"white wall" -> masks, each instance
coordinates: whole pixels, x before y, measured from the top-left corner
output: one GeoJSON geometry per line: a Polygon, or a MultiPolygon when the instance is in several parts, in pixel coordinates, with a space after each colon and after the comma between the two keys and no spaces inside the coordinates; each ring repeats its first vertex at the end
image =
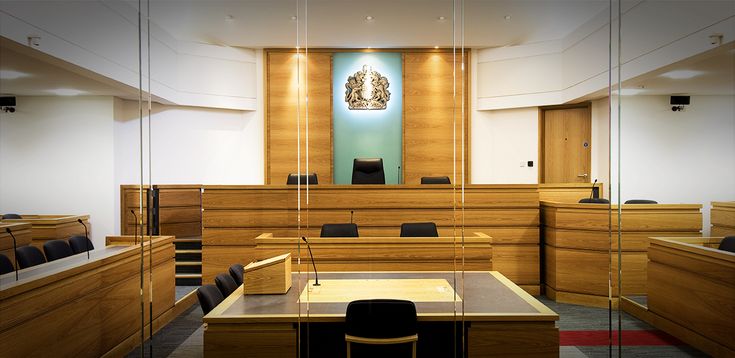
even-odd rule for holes
{"type": "MultiPolygon", "coordinates": [[[[691,96],[691,105],[682,112],[672,112],[668,96],[622,96],[620,149],[620,167],[621,201],[637,198],[654,199],[661,203],[698,203],[703,205],[704,234],[708,236],[710,221],[710,201],[735,201],[735,121],[735,96],[691,96]]],[[[616,115],[613,115],[613,158],[612,181],[617,183],[617,144],[618,136],[616,115]]],[[[617,201],[618,193],[613,192],[612,200],[617,201]]]]}
{"type": "Polygon", "coordinates": [[[89,214],[94,247],[104,247],[104,237],[112,232],[116,221],[114,204],[117,191],[114,186],[113,141],[113,101],[111,97],[18,97],[15,114],[0,113],[0,213],[13,212],[23,214],[89,214]]]}

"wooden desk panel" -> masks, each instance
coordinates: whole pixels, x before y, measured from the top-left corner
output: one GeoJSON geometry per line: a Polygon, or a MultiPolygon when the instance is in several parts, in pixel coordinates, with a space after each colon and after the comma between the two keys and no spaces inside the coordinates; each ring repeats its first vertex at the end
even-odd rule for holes
{"type": "Polygon", "coordinates": [[[711,202],[712,208],[710,213],[711,223],[711,236],[728,236],[735,235],[735,201],[728,202],[711,202]]]}
{"type": "MultiPolygon", "coordinates": [[[[545,184],[539,184],[539,200],[541,201],[565,203],[578,203],[580,199],[591,197],[592,187],[592,183],[567,183],[545,184]]],[[[594,188],[599,188],[600,197],[604,197],[603,192],[603,183],[597,183],[594,188]]]]}
{"type": "MultiPolygon", "coordinates": [[[[159,231],[161,235],[169,235],[179,237],[200,237],[202,230],[201,225],[202,221],[201,204],[201,185],[194,184],[192,185],[155,185],[159,190],[159,231]]],[[[129,212],[133,209],[138,216],[140,210],[139,185],[120,185],[121,201],[121,226],[123,235],[133,235],[135,231],[135,217],[129,212]]],[[[146,216],[148,186],[144,186],[143,209],[142,222],[147,226],[147,214],[146,216]]]]}
{"type": "MultiPolygon", "coordinates": [[[[557,301],[601,307],[608,307],[608,271],[612,252],[613,286],[614,305],[617,305],[618,277],[618,231],[617,206],[604,204],[573,204],[541,202],[545,258],[544,262],[546,295],[557,301]],[[612,228],[610,217],[612,212],[612,228]]],[[[622,290],[624,295],[642,295],[647,293],[646,280],[647,250],[651,236],[661,235],[672,236],[686,236],[701,235],[701,205],[677,204],[629,204],[622,207],[622,290]]]]}
{"type": "MultiPolygon", "coordinates": [[[[113,351],[125,341],[139,339],[141,323],[140,304],[140,248],[136,246],[112,246],[92,251],[89,261],[84,253],[19,271],[21,280],[17,281],[12,273],[0,276],[0,335],[0,352],[9,356],[64,356],[97,357],[113,351]]],[[[153,317],[155,321],[173,309],[175,296],[174,291],[173,237],[153,237],[153,317]]],[[[144,278],[147,287],[150,274],[147,246],[144,258],[146,274],[144,278]]],[[[149,289],[144,288],[145,302],[149,301],[149,289]]],[[[147,308],[145,321],[150,319],[147,308]]]]}
{"type": "Polygon", "coordinates": [[[10,259],[11,263],[15,266],[15,253],[13,249],[13,240],[10,234],[7,233],[6,228],[10,228],[16,239],[16,246],[18,247],[30,245],[32,241],[32,226],[28,223],[18,223],[0,222],[0,253],[10,259]]]}
{"type": "Polygon", "coordinates": [[[85,230],[83,226],[76,221],[80,218],[87,227],[90,237],[92,232],[92,228],[89,219],[89,215],[21,215],[23,219],[6,219],[1,221],[8,223],[16,223],[23,222],[30,223],[32,227],[32,244],[42,250],[44,242],[57,239],[68,239],[73,236],[85,236],[85,230]]]}

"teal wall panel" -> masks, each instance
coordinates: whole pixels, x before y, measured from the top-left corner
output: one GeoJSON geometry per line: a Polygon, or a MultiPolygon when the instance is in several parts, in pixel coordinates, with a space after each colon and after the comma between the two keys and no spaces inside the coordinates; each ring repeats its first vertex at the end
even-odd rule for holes
{"type": "Polygon", "coordinates": [[[402,165],[402,57],[400,53],[344,53],[334,53],[333,62],[333,142],[334,184],[351,184],[351,178],[353,159],[360,157],[383,157],[386,184],[398,184],[398,167],[402,165]],[[385,110],[350,110],[345,99],[346,84],[348,77],[363,69],[363,65],[368,65],[388,79],[391,95],[385,110]]]}

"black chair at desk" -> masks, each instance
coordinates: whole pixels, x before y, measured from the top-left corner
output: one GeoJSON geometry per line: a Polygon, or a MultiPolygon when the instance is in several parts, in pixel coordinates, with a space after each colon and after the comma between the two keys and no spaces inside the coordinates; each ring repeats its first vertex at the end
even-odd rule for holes
{"type": "Polygon", "coordinates": [[[216,285],[221,292],[223,297],[227,297],[238,288],[238,286],[233,278],[227,273],[223,273],[215,276],[215,281],[216,285]]]}
{"type": "Polygon", "coordinates": [[[197,296],[204,315],[206,315],[220,303],[224,300],[221,291],[214,285],[209,284],[201,286],[197,290],[197,296]]]}
{"type": "Polygon", "coordinates": [[[447,176],[437,176],[435,177],[422,177],[421,180],[421,184],[451,184],[450,178],[447,176]]]}
{"type": "Polygon", "coordinates": [[[299,184],[299,177],[301,185],[307,184],[308,179],[308,184],[313,185],[318,184],[317,174],[313,173],[308,175],[304,174],[300,175],[294,173],[290,173],[287,178],[287,185],[295,185],[299,184]]]}
{"type": "Polygon", "coordinates": [[[735,253],[735,236],[730,236],[723,238],[718,247],[719,250],[727,251],[730,252],[735,253]]]}
{"type": "Polygon", "coordinates": [[[355,158],[353,162],[352,180],[352,184],[385,184],[385,177],[382,158],[355,158]]]}
{"type": "Polygon", "coordinates": [[[43,248],[46,257],[48,262],[49,262],[75,255],[68,243],[64,240],[56,239],[58,240],[51,240],[44,243],[43,248]]]}
{"type": "Polygon", "coordinates": [[[22,216],[17,214],[10,213],[2,215],[2,218],[3,220],[8,219],[22,219],[22,216]]]}
{"type": "Polygon", "coordinates": [[[13,264],[9,258],[2,254],[0,254],[0,275],[12,272],[15,270],[13,264]]]}
{"type": "Polygon", "coordinates": [[[320,237],[359,237],[358,228],[357,224],[349,223],[343,224],[323,224],[321,230],[320,237]]]}
{"type": "Polygon", "coordinates": [[[241,264],[234,264],[229,267],[229,272],[231,276],[235,282],[238,286],[242,285],[244,280],[243,275],[244,277],[244,266],[241,264]]]}
{"type": "Polygon", "coordinates": [[[400,237],[438,237],[438,234],[436,224],[432,222],[425,222],[421,223],[405,223],[401,224],[400,237]]]}
{"type": "Polygon", "coordinates": [[[624,204],[658,204],[658,202],[653,200],[645,199],[632,199],[624,202],[624,204]]]}
{"type": "Polygon", "coordinates": [[[584,198],[580,200],[579,199],[579,203],[585,203],[604,204],[608,204],[610,203],[608,199],[602,198],[584,198]]]}
{"type": "Polygon", "coordinates": [[[90,239],[84,236],[72,236],[68,241],[71,248],[74,254],[77,254],[85,252],[89,250],[90,251],[94,249],[94,247],[90,239]]]}
{"type": "Polygon", "coordinates": [[[345,339],[347,346],[347,358],[353,357],[352,346],[355,345],[356,351],[355,357],[370,356],[383,356],[396,357],[408,355],[408,344],[411,344],[410,351],[412,357],[416,358],[416,346],[418,339],[418,329],[416,308],[413,302],[404,300],[382,299],[370,299],[353,301],[349,303],[346,310],[345,325],[345,339]]]}
{"type": "Polygon", "coordinates": [[[18,263],[19,269],[22,269],[46,263],[46,260],[43,253],[39,249],[34,246],[27,245],[29,246],[23,246],[16,249],[16,256],[18,263]]]}

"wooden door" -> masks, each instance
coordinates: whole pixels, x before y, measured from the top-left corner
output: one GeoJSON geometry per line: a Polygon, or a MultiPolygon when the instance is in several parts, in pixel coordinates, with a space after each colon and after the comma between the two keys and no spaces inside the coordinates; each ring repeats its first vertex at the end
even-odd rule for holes
{"type": "Polygon", "coordinates": [[[546,108],[542,110],[543,133],[542,140],[542,183],[590,183],[591,153],[591,121],[590,106],[581,107],[546,108]]]}

